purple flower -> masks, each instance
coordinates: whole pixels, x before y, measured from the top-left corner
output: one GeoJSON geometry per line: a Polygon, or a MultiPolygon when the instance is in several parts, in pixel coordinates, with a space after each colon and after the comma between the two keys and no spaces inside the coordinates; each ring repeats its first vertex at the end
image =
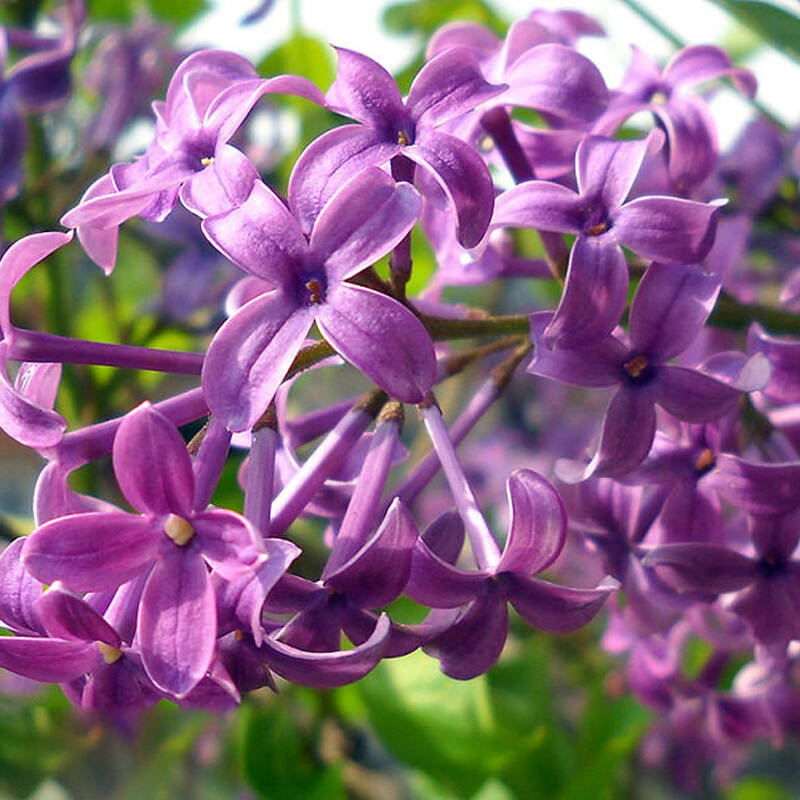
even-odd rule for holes
{"type": "Polygon", "coordinates": [[[435,358],[430,338],[419,320],[404,306],[384,294],[345,282],[388,252],[409,232],[420,212],[420,197],[409,184],[396,184],[390,176],[375,167],[361,173],[329,200],[316,220],[307,239],[298,220],[263,183],[257,182],[247,200],[235,210],[204,220],[203,228],[210,241],[241,268],[277,287],[245,304],[217,332],[207,352],[202,378],[210,408],[234,431],[249,429],[267,408],[314,321],[336,350],[393,396],[405,402],[419,402],[435,378],[435,358]]]}
{"type": "Polygon", "coordinates": [[[119,427],[114,442],[113,465],[121,491],[139,515],[121,511],[78,513],[50,521],[36,530],[26,542],[24,557],[28,570],[46,584],[58,580],[77,592],[112,590],[143,573],[149,573],[142,594],[137,623],[137,636],[144,666],[155,686],[178,697],[187,694],[205,675],[213,658],[217,632],[215,598],[207,566],[229,579],[238,578],[260,559],[255,533],[241,516],[227,510],[195,508],[192,463],[180,434],[171,423],[147,403],[130,412],[119,427]]]}
{"type": "Polygon", "coordinates": [[[617,323],[627,302],[628,272],[622,245],[646,258],[671,263],[693,263],[703,258],[712,245],[719,203],[704,204],[672,197],[643,197],[624,203],[647,152],[660,145],[662,135],[653,133],[644,140],[621,142],[595,136],[586,137],[578,147],[576,157],[577,193],[561,185],[544,181],[529,181],[506,191],[497,199],[492,225],[526,227],[544,231],[578,234],[571,252],[565,287],[560,304],[546,332],[546,339],[563,347],[574,347],[588,344],[609,333],[617,323]]]}
{"type": "Polygon", "coordinates": [[[247,60],[233,53],[209,50],[196,53],[182,62],[169,85],[165,102],[154,103],[157,118],[156,137],[144,155],[134,163],[117,165],[90,187],[79,205],[63,216],[62,221],[65,226],[78,229],[78,236],[90,256],[108,273],[113,269],[116,252],[117,227],[135,214],[159,222],[174,206],[180,186],[184,186],[186,207],[193,208],[192,182],[209,170],[216,176],[211,181],[224,184],[231,193],[243,200],[251,188],[256,172],[244,156],[228,143],[259,98],[269,92],[293,93],[322,103],[320,91],[303,78],[287,75],[261,79],[247,60]]]}
{"type": "Polygon", "coordinates": [[[552,324],[549,311],[533,315],[531,327],[536,350],[529,372],[576,385],[593,387],[618,386],[607,410],[596,454],[588,465],[563,465],[559,476],[571,482],[583,480],[593,474],[620,475],[640,464],[650,450],[656,430],[655,406],[659,405],[678,419],[699,424],[718,418],[738,402],[742,391],[753,391],[767,379],[763,357],[749,364],[737,364],[742,371],[735,381],[728,382],[704,372],[667,363],[688,347],[703,326],[714,305],[719,289],[719,278],[700,273],[696,268],[679,265],[655,264],[648,269],[637,290],[630,312],[630,341],[614,335],[571,349],[551,349],[545,334],[552,324]]]}
{"type": "Polygon", "coordinates": [[[416,77],[407,98],[403,100],[391,75],[375,61],[359,53],[339,47],[339,68],[336,80],[327,93],[327,103],[331,109],[357,120],[362,124],[339,127],[322,135],[307,148],[298,160],[289,184],[289,202],[304,231],[309,231],[323,207],[338,188],[370,166],[380,165],[401,154],[426,170],[438,185],[455,211],[459,242],[466,247],[473,247],[482,239],[491,217],[494,194],[491,176],[478,153],[464,142],[438,130],[441,125],[461,115],[501,92],[503,88],[486,82],[473,55],[465,48],[452,48],[427,63],[416,77]]]}

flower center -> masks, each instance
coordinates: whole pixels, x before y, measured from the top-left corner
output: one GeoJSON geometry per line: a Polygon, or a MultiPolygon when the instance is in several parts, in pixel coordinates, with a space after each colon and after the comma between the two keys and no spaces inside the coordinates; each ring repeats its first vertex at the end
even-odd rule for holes
{"type": "Polygon", "coordinates": [[[307,300],[312,304],[321,304],[324,299],[324,288],[320,280],[316,279],[310,279],[305,284],[305,288],[307,291],[307,300]]]}
{"type": "Polygon", "coordinates": [[[710,449],[706,448],[700,454],[697,458],[694,465],[696,472],[702,475],[708,472],[715,464],[715,458],[713,453],[710,449]]]}
{"type": "Polygon", "coordinates": [[[97,646],[106,664],[112,664],[119,660],[122,656],[121,650],[104,642],[97,642],[97,646]]]}
{"type": "Polygon", "coordinates": [[[190,522],[181,516],[174,514],[170,514],[164,526],[164,532],[177,546],[186,546],[195,535],[195,531],[190,522]]]}
{"type": "Polygon", "coordinates": [[[774,576],[783,571],[785,564],[784,560],[780,555],[770,554],[762,557],[759,562],[760,571],[768,577],[774,576]]]}
{"type": "Polygon", "coordinates": [[[624,362],[623,366],[626,372],[633,378],[637,379],[641,378],[643,374],[649,365],[649,363],[644,355],[638,355],[624,362]]]}
{"type": "Polygon", "coordinates": [[[200,159],[200,162],[203,167],[207,167],[214,163],[214,158],[213,156],[211,157],[204,157],[200,159]]]}
{"type": "Polygon", "coordinates": [[[397,134],[397,144],[403,146],[408,146],[411,142],[409,135],[403,130],[399,130],[397,134]]]}

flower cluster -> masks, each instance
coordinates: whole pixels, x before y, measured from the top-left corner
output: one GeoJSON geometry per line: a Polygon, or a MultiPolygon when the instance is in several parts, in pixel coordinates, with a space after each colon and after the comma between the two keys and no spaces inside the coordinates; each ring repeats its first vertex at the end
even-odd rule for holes
{"type": "MultiPolygon", "coordinates": [[[[60,220],[69,231],[31,234],[10,246],[0,263],[0,428],[47,459],[34,494],[36,529],[0,555],[0,620],[11,635],[0,638],[0,665],[25,677],[60,683],[81,707],[126,712],[166,697],[187,705],[226,709],[276,676],[308,686],[335,687],[361,678],[381,661],[422,648],[453,678],[469,679],[491,668],[508,637],[509,605],[531,627],[556,634],[576,630],[610,606],[605,647],[627,654],[631,690],[676,723],[661,729],[663,753],[691,731],[700,753],[758,737],[798,732],[800,697],[793,682],[800,653],[800,479],[800,340],[773,334],[798,333],[796,274],[748,269],[749,238],[791,166],[791,142],[761,121],[747,128],[731,154],[719,156],[713,117],[693,86],[724,77],[749,97],[755,80],[714,46],[681,50],[663,70],[636,48],[622,83],[613,90],[575,43],[602,31],[593,20],[573,12],[531,12],[500,39],[482,26],[458,22],[436,32],[406,97],[383,67],[363,54],[339,47],[337,78],[326,92],[297,75],[260,76],[245,58],[226,51],[198,51],[180,63],[156,112],[154,137],[140,158],[112,166],[60,220]],[[176,216],[196,251],[214,246],[237,277],[224,300],[225,320],[197,353],[77,340],[13,324],[11,294],[23,276],[76,237],[86,254],[108,274],[116,267],[119,227],[138,216],[147,233],[176,216]],[[73,431],[55,408],[61,363],[101,365],[190,376],[197,386],[73,431]],[[291,94],[350,119],[307,144],[284,187],[268,186],[234,137],[263,96],[291,94]],[[460,458],[455,449],[509,388],[534,424],[497,458],[490,439],[460,458]],[[70,473],[110,454],[122,508],[70,488],[70,473]],[[477,310],[452,301],[461,285],[514,281],[514,314],[501,304],[477,310]],[[248,450],[240,475],[243,514],[211,503],[233,446],[248,450]],[[403,442],[404,405],[414,405],[432,451],[411,465],[403,442]],[[499,473],[509,501],[508,528],[499,538],[482,510],[499,473]],[[416,237],[425,237],[437,264],[418,296],[410,295],[416,237]],[[365,394],[343,400],[326,370],[347,371],[346,361],[368,382],[365,394]],[[443,412],[433,391],[455,375],[465,402],[443,412]],[[314,409],[299,411],[291,396],[299,373],[313,388],[314,409]],[[682,654],[697,639],[709,650],[700,670],[687,675],[682,654]],[[394,602],[404,596],[422,608],[418,620],[403,622],[394,602]],[[629,118],[651,111],[653,130],[633,130],[629,118]],[[541,247],[528,250],[513,229],[534,230],[541,247]],[[208,418],[188,446],[177,428],[208,418]],[[784,310],[757,304],[779,286],[784,310]],[[309,518],[320,537],[308,545],[309,518]],[[6,362],[23,362],[13,380],[6,362]]],[[[20,64],[3,85],[22,103],[25,67],[20,64]]],[[[188,304],[207,278],[184,271],[188,304]]]]}

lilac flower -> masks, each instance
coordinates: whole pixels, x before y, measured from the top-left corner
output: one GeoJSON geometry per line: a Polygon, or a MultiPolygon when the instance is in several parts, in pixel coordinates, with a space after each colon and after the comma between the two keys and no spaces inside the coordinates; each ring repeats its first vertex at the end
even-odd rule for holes
{"type": "Polygon", "coordinates": [[[186,695],[205,675],[213,659],[216,636],[216,613],[214,593],[207,565],[231,580],[241,576],[259,557],[255,534],[245,520],[235,513],[219,509],[200,509],[193,507],[194,481],[191,462],[183,441],[174,426],[147,403],[128,414],[115,436],[113,455],[114,471],[123,494],[139,514],[120,511],[80,513],[53,520],[38,528],[26,543],[24,561],[33,575],[48,583],[58,579],[75,592],[111,590],[143,573],[149,573],[139,608],[137,635],[145,669],[156,687],[179,696],[186,695]]]}
{"type": "Polygon", "coordinates": [[[464,142],[438,130],[440,126],[472,109],[500,92],[504,88],[486,83],[472,54],[463,48],[454,48],[433,59],[419,72],[404,102],[391,75],[372,59],[350,50],[339,48],[339,68],[336,80],[326,95],[327,104],[333,110],[360,121],[361,125],[347,125],[325,133],[307,147],[296,164],[289,186],[289,203],[305,232],[310,230],[322,209],[337,189],[368,167],[384,164],[400,154],[426,170],[438,185],[456,214],[458,237],[462,245],[473,248],[482,238],[490,219],[494,195],[491,177],[480,156],[464,142]]]}
{"type": "Polygon", "coordinates": [[[562,347],[574,347],[588,344],[609,333],[617,323],[627,300],[628,270],[621,246],[627,247],[645,258],[671,263],[694,263],[710,250],[720,203],[704,204],[672,197],[642,197],[624,203],[647,152],[660,145],[661,134],[652,134],[644,140],[621,142],[594,136],[586,137],[579,146],[576,155],[577,193],[558,184],[542,181],[529,181],[506,191],[497,199],[492,226],[532,227],[538,230],[578,234],[572,249],[562,300],[546,332],[547,340],[562,347]]]}
{"type": "Polygon", "coordinates": [[[408,233],[420,213],[420,198],[409,184],[396,185],[390,176],[377,169],[368,169],[357,176],[327,202],[306,239],[298,221],[263,183],[256,183],[248,199],[237,209],[205,220],[202,227],[213,244],[244,270],[273,284],[277,288],[247,303],[220,328],[210,345],[203,368],[203,386],[211,408],[234,432],[250,428],[266,409],[315,320],[324,336],[341,354],[391,394],[404,402],[418,402],[435,378],[435,360],[431,340],[421,323],[409,310],[390,297],[345,281],[384,255],[408,233]]]}
{"type": "Polygon", "coordinates": [[[228,143],[259,98],[269,92],[294,93],[321,103],[323,95],[304,78],[288,75],[262,80],[247,60],[235,54],[222,51],[202,51],[187,58],[178,68],[168,88],[165,102],[153,104],[157,119],[155,140],[139,160],[129,164],[119,164],[92,185],[78,206],[63,216],[64,226],[75,228],[89,255],[107,272],[112,271],[115,259],[117,228],[125,220],[138,214],[148,219],[160,221],[170,212],[182,185],[189,199],[193,180],[210,169],[229,187],[237,187],[238,195],[244,200],[252,185],[254,170],[245,157],[228,143]]]}
{"type": "Polygon", "coordinates": [[[755,77],[747,70],[733,67],[729,58],[721,49],[710,45],[700,45],[685,48],[677,53],[662,71],[651,57],[635,46],[629,68],[605,115],[596,124],[594,132],[608,135],[613,133],[626,118],[639,111],[649,110],[656,116],[666,133],[668,141],[668,169],[676,190],[682,194],[688,194],[708,176],[715,166],[717,154],[716,128],[704,101],[685,90],[700,83],[727,76],[742,93],[752,97],[756,89],[755,77]]]}
{"type": "Polygon", "coordinates": [[[767,377],[762,358],[743,368],[743,374],[731,383],[700,371],[667,363],[691,343],[704,324],[714,305],[719,289],[719,279],[699,273],[696,268],[678,265],[654,264],[649,268],[636,292],[630,314],[630,341],[614,335],[568,350],[551,348],[545,338],[553,320],[549,311],[533,315],[531,328],[536,350],[529,372],[580,386],[618,386],[607,410],[596,454],[588,465],[563,465],[559,476],[572,482],[583,480],[593,474],[617,476],[640,464],[650,450],[656,430],[655,404],[659,405],[678,419],[698,423],[713,420],[734,407],[744,391],[751,391],[763,384],[767,377]]]}

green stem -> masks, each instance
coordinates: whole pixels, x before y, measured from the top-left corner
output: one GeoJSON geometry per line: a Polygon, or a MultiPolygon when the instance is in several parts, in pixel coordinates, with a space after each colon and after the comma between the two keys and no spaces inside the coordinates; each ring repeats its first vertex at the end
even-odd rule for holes
{"type": "Polygon", "coordinates": [[[419,317],[435,341],[512,334],[529,336],[530,331],[528,315],[512,315],[498,316],[474,319],[461,319],[443,318],[424,315],[419,317]]]}
{"type": "Polygon", "coordinates": [[[709,324],[718,327],[736,330],[742,330],[752,322],[759,322],[772,334],[789,334],[800,335],[800,314],[787,310],[756,304],[744,304],[729,294],[722,293],[709,319],[709,324]]]}

